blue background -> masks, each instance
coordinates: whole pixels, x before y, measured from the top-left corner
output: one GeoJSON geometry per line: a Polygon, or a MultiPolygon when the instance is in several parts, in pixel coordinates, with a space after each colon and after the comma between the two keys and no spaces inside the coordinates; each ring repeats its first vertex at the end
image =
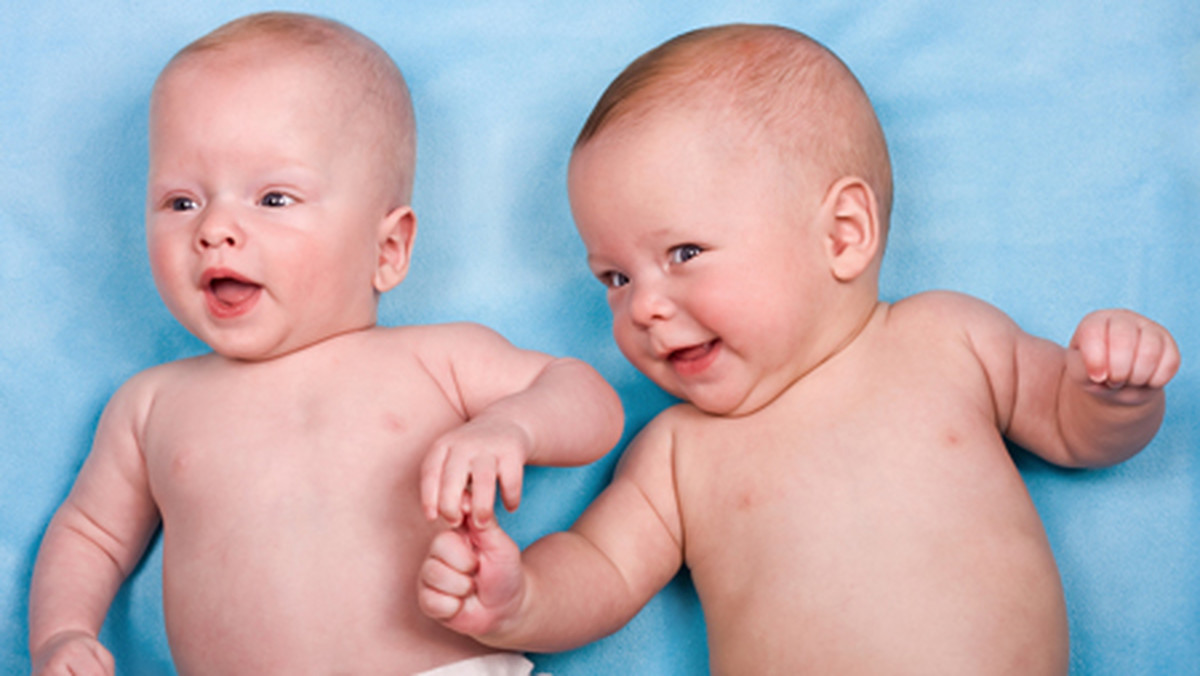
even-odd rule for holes
{"type": "MultiPolygon", "coordinates": [[[[881,286],[886,300],[933,288],[950,288],[980,296],[1007,311],[1028,330],[1063,343],[1086,311],[1107,305],[1135,308],[1172,328],[1184,353],[1184,367],[1170,387],[1167,420],[1149,449],[1112,470],[1079,472],[1054,469],[1018,451],[1016,457],[1047,528],[1064,579],[1073,635],[1074,674],[1200,674],[1200,489],[1197,358],[1200,322],[1193,310],[1200,279],[1197,214],[1200,168],[1200,6],[1187,1],[969,3],[911,0],[884,3],[703,0],[696,2],[380,2],[290,2],[286,7],[334,16],[371,36],[398,60],[413,89],[420,131],[416,197],[420,228],[411,276],[381,302],[385,324],[474,320],[493,326],[521,346],[586,358],[614,383],[626,404],[630,435],[670,401],[622,360],[612,342],[602,287],[589,277],[569,213],[563,182],[570,144],[603,87],[635,56],[685,29],[728,21],[776,21],[808,32],[841,54],[871,93],[889,139],[897,178],[896,213],[881,286]]],[[[100,411],[118,384],[142,368],[202,351],[161,305],[150,278],[142,232],[148,90],[159,68],[181,46],[235,16],[276,6],[254,1],[85,3],[48,0],[0,6],[0,673],[25,673],[28,583],[40,534],[84,458],[100,411]]],[[[695,674],[707,669],[702,616],[687,579],[679,578],[618,634],[575,652],[535,659],[558,674],[620,673],[695,674]]],[[[160,611],[158,546],[114,601],[103,636],[126,674],[171,673],[160,611]]],[[[569,525],[610,475],[617,453],[577,470],[530,469],[522,510],[504,521],[521,543],[569,525]]]]}

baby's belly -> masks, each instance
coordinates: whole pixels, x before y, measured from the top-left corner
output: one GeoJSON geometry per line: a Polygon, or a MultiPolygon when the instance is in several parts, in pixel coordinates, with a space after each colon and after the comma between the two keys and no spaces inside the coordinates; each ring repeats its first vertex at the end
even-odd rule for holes
{"type": "Polygon", "coordinates": [[[999,560],[967,562],[965,557],[923,565],[897,554],[898,561],[845,562],[841,569],[806,570],[797,578],[760,566],[746,567],[736,572],[759,583],[737,595],[700,591],[708,623],[713,674],[772,673],[805,674],[1066,674],[1068,645],[1065,610],[1056,572],[1048,556],[1026,551],[1004,553],[999,560]]]}
{"type": "Polygon", "coordinates": [[[768,482],[766,491],[739,495],[720,512],[710,512],[708,534],[695,536],[688,560],[705,610],[714,673],[913,674],[1064,674],[1067,666],[1067,623],[1061,587],[1051,552],[1035,510],[1011,462],[949,481],[936,466],[886,467],[860,467],[842,479],[826,474],[825,481],[768,482]]]}
{"type": "Polygon", "coordinates": [[[320,514],[302,511],[275,519],[259,514],[255,523],[205,523],[202,530],[171,532],[171,523],[164,524],[164,611],[172,653],[181,674],[313,674],[408,673],[484,653],[478,646],[447,631],[421,615],[415,603],[416,570],[432,531],[422,520],[394,520],[387,529],[371,527],[368,511],[360,509],[357,518],[342,518],[337,512],[320,514]],[[212,537],[224,527],[225,537],[212,537]]]}

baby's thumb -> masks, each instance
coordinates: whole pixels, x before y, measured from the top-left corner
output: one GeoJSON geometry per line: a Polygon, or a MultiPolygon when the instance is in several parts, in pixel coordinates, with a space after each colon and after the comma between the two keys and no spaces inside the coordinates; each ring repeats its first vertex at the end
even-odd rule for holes
{"type": "Polygon", "coordinates": [[[1077,383],[1101,385],[1108,380],[1107,365],[1103,353],[1092,350],[1093,354],[1085,354],[1084,349],[1079,346],[1074,346],[1067,350],[1065,367],[1068,377],[1077,383]]]}
{"type": "Polygon", "coordinates": [[[510,550],[517,550],[517,546],[514,542],[497,523],[496,519],[491,519],[479,525],[474,519],[466,519],[465,523],[472,546],[479,554],[481,559],[497,555],[510,550]]]}
{"type": "Polygon", "coordinates": [[[523,586],[523,572],[521,562],[521,552],[517,545],[494,520],[482,527],[471,526],[471,538],[479,561],[479,565],[475,578],[476,595],[481,605],[494,611],[503,612],[505,608],[511,608],[514,601],[520,597],[523,586]]]}

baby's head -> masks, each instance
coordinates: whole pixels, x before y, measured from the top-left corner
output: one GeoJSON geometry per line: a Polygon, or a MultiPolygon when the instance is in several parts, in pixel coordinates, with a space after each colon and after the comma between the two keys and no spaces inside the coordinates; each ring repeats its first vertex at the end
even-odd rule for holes
{"type": "Polygon", "coordinates": [[[279,356],[339,334],[375,325],[378,295],[401,282],[406,272],[416,225],[410,204],[415,160],[415,121],[408,91],[399,69],[378,45],[346,25],[307,15],[267,12],[238,19],[197,40],[174,56],[156,82],[151,100],[149,180],[147,190],[147,239],[154,279],[166,304],[183,325],[217,352],[232,358],[259,360],[279,356]]]}
{"type": "Polygon", "coordinates": [[[877,281],[891,201],[891,176],[885,140],[868,98],[848,68],[822,45],[794,31],[775,26],[730,25],[698,30],[672,39],[634,61],[604,92],[580,134],[570,163],[569,186],[573,212],[595,274],[608,286],[616,339],[628,359],[665,389],[711,413],[736,414],[754,411],[840,348],[861,325],[877,300],[877,281]]]}

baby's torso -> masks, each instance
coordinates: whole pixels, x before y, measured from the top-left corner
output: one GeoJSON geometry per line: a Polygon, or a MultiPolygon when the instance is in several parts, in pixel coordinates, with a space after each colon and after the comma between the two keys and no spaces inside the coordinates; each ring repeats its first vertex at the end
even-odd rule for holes
{"type": "Polygon", "coordinates": [[[163,518],[165,614],[174,657],[182,673],[401,673],[485,652],[477,646],[447,632],[423,617],[415,605],[415,579],[435,527],[424,520],[419,504],[418,472],[425,450],[437,436],[463,421],[463,415],[428,371],[398,340],[385,349],[366,338],[326,345],[264,364],[240,364],[209,357],[169,366],[178,370],[157,393],[144,426],[142,442],[152,489],[163,518]]]}
{"type": "Polygon", "coordinates": [[[986,377],[966,344],[952,337],[892,329],[861,342],[757,413],[739,420],[688,416],[676,427],[675,461],[688,564],[706,611],[714,673],[759,673],[762,664],[788,665],[787,673],[1050,673],[1065,671],[1067,646],[1064,602],[1052,555],[1030,498],[998,432],[986,377]]]}

